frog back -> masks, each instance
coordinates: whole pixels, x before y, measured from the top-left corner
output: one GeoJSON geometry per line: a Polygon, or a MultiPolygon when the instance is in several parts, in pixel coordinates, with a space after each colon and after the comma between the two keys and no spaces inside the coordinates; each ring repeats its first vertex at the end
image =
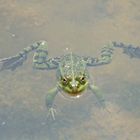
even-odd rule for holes
{"type": "Polygon", "coordinates": [[[82,57],[74,54],[72,53],[68,54],[67,54],[62,57],[61,57],[58,69],[58,73],[59,77],[61,75],[63,77],[74,77],[85,73],[86,69],[86,64],[82,57]]]}

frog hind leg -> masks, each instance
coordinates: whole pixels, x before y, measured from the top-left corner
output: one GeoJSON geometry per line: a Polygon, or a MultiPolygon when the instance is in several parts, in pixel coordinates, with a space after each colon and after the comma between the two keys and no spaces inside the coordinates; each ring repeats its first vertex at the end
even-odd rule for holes
{"type": "Polygon", "coordinates": [[[114,47],[118,48],[122,48],[123,49],[123,53],[129,56],[131,57],[129,58],[136,58],[140,59],[140,47],[136,46],[138,47],[131,45],[132,44],[127,45],[123,43],[122,42],[118,43],[114,41],[115,42],[112,42],[114,46],[114,47]]]}
{"type": "Polygon", "coordinates": [[[33,61],[33,68],[36,69],[47,69],[47,65],[46,62],[48,55],[48,50],[47,52],[48,47],[47,42],[42,42],[38,47],[35,53],[34,52],[33,61]]]}
{"type": "Polygon", "coordinates": [[[32,51],[37,49],[41,44],[45,42],[46,41],[39,41],[41,42],[37,42],[25,48],[17,54],[14,56],[2,59],[0,59],[0,71],[7,70],[14,70],[18,67],[22,65],[27,58],[27,55],[32,51]]]}
{"type": "Polygon", "coordinates": [[[48,60],[47,56],[48,58],[48,50],[47,52],[48,47],[46,42],[42,42],[44,43],[40,44],[40,46],[39,46],[34,54],[33,59],[33,68],[36,69],[42,69],[40,70],[49,69],[56,69],[58,67],[59,61],[60,58],[56,57],[57,58],[49,58],[48,60]]]}
{"type": "Polygon", "coordinates": [[[98,57],[83,57],[83,58],[85,61],[87,66],[98,66],[108,64],[112,61],[113,52],[114,50],[113,45],[114,44],[110,43],[106,45],[102,48],[102,49],[100,53],[100,56],[98,57]]]}
{"type": "Polygon", "coordinates": [[[53,104],[56,96],[58,92],[58,88],[56,87],[52,89],[51,89],[48,93],[46,97],[46,105],[49,112],[48,115],[50,117],[54,120],[55,120],[55,116],[56,112],[55,108],[53,108],[53,104]]]}
{"type": "Polygon", "coordinates": [[[10,57],[0,60],[0,71],[2,71],[6,69],[9,69],[13,71],[14,70],[19,66],[21,66],[23,63],[27,58],[27,56],[26,55],[22,56],[17,55],[17,56],[10,57]]]}

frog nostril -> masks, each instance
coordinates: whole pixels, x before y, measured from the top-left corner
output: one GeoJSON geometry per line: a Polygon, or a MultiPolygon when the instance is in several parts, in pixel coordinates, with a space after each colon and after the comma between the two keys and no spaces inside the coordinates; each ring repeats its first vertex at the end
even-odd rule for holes
{"type": "Polygon", "coordinates": [[[78,82],[76,80],[72,80],[71,83],[70,83],[73,88],[76,88],[78,86],[78,82]]]}

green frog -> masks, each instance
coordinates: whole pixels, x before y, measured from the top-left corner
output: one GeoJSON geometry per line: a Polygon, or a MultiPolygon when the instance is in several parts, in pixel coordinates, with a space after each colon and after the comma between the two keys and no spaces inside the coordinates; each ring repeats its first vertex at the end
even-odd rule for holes
{"type": "Polygon", "coordinates": [[[54,88],[49,91],[46,96],[46,105],[49,111],[49,113],[53,120],[55,120],[55,116],[56,112],[55,108],[53,106],[54,100],[56,96],[59,92],[62,93],[62,90],[64,95],[67,95],[72,98],[78,98],[86,92],[83,92],[87,89],[91,90],[93,94],[97,97],[98,101],[104,106],[105,101],[99,89],[95,84],[91,83],[89,79],[90,77],[87,68],[93,66],[99,66],[103,65],[108,64],[112,61],[112,57],[114,49],[115,48],[122,48],[124,53],[128,55],[132,58],[134,57],[136,58],[140,58],[140,49],[139,47],[135,47],[131,45],[125,45],[124,43],[120,43],[114,42],[108,44],[102,48],[101,52],[99,57],[80,56],[75,54],[71,52],[60,57],[48,58],[48,46],[46,41],[39,41],[25,48],[20,52],[16,55],[8,58],[0,59],[0,71],[7,70],[15,70],[19,65],[20,67],[27,58],[27,56],[31,51],[35,51],[33,58],[33,67],[34,69],[43,70],[47,70],[56,69],[57,83],[54,88]]]}

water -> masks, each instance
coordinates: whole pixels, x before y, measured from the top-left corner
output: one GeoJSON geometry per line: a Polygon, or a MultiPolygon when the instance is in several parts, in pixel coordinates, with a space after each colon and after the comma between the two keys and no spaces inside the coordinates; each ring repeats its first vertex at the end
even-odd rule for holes
{"type": "MultiPolygon", "coordinates": [[[[56,80],[55,71],[40,71],[32,69],[32,54],[30,54],[26,62],[14,72],[8,71],[4,71],[0,73],[0,139],[3,140],[85,140],[91,140],[95,139],[100,140],[139,140],[140,136],[140,79],[140,63],[139,59],[130,59],[128,56],[124,55],[120,49],[116,49],[114,54],[112,63],[108,65],[89,69],[90,75],[99,87],[103,90],[105,98],[107,102],[107,108],[110,112],[103,110],[94,96],[87,90],[87,96],[73,101],[66,100],[59,96],[56,98],[55,103],[57,111],[56,121],[47,120],[47,110],[45,104],[45,97],[48,90],[55,86],[56,80]]],[[[34,0],[22,1],[24,0],[1,0],[0,3],[0,58],[2,58],[14,55],[28,45],[39,40],[47,40],[49,47],[49,54],[51,57],[55,56],[59,56],[64,53],[66,48],[78,54],[94,56],[98,55],[102,47],[110,41],[115,41],[129,43],[136,45],[140,45],[139,37],[140,35],[140,2],[136,0],[119,0],[115,1],[111,0],[86,0],[71,1],[63,0],[59,1],[55,0],[40,1],[34,0]]]]}

